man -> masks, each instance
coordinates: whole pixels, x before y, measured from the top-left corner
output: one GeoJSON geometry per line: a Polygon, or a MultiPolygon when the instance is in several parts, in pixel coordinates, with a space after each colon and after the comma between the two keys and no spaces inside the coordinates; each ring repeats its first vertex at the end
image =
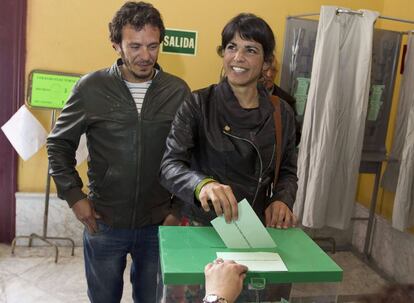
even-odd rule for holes
{"type": "Polygon", "coordinates": [[[158,242],[158,225],[163,224],[176,224],[178,220],[176,203],[172,203],[171,196],[159,183],[157,174],[165,146],[165,140],[175,113],[182,101],[190,96],[190,90],[183,80],[162,71],[157,62],[160,45],[164,38],[165,30],[160,14],[151,4],[140,2],[127,2],[118,11],[109,25],[111,43],[120,57],[112,67],[88,74],[77,83],[47,142],[51,173],[56,184],[59,197],[66,200],[78,219],[85,225],[84,239],[85,268],[90,302],[119,302],[122,296],[124,271],[127,253],[132,257],[131,278],[134,302],[155,302],[159,259],[158,242]],[[87,196],[82,190],[83,184],[75,168],[75,153],[82,133],[86,134],[89,153],[88,165],[89,191],[87,196]]]}
{"type": "Polygon", "coordinates": [[[275,59],[270,66],[266,69],[264,69],[262,74],[263,78],[263,83],[266,89],[270,95],[277,96],[288,103],[293,110],[295,114],[296,120],[295,125],[296,123],[296,145],[300,144],[301,132],[301,125],[297,119],[296,102],[295,98],[274,83],[277,72],[276,64],[275,59]]]}
{"type": "Polygon", "coordinates": [[[293,110],[295,110],[295,106],[296,100],[288,93],[282,89],[274,83],[277,72],[276,64],[274,60],[268,68],[263,70],[263,82],[269,94],[277,96],[284,100],[291,106],[293,110]]]}

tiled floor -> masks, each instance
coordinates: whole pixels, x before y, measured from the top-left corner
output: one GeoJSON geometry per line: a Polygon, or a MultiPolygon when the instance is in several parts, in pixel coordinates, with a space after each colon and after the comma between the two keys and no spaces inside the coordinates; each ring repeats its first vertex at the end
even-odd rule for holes
{"type": "MultiPolygon", "coordinates": [[[[58,264],[54,264],[54,252],[52,248],[44,247],[29,248],[25,247],[17,247],[13,257],[10,253],[10,246],[0,243],[0,303],[30,303],[45,302],[50,303],[89,302],[86,293],[86,286],[83,269],[82,248],[76,248],[74,257],[70,256],[70,249],[62,247],[59,249],[60,255],[58,264]]],[[[375,293],[385,285],[386,281],[350,252],[339,252],[331,256],[344,270],[344,281],[338,285],[339,302],[357,302],[357,295],[375,293]]],[[[131,302],[131,288],[129,284],[128,271],[126,271],[124,293],[122,303],[131,302]]],[[[302,287],[294,291],[308,294],[311,297],[322,290],[312,287],[302,287]]]]}

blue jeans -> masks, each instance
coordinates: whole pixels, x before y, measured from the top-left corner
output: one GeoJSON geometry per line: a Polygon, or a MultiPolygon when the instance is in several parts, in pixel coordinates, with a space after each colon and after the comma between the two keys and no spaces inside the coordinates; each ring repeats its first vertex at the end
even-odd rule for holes
{"type": "Polygon", "coordinates": [[[88,294],[89,298],[92,303],[119,303],[122,297],[123,285],[123,275],[126,265],[126,260],[127,254],[131,254],[132,260],[132,264],[130,274],[130,280],[132,284],[134,302],[138,303],[152,303],[156,302],[157,290],[157,276],[159,268],[159,258],[158,225],[153,225],[135,229],[116,229],[98,221],[99,232],[91,235],[85,228],[83,237],[84,243],[84,250],[85,268],[88,287],[88,294]]]}

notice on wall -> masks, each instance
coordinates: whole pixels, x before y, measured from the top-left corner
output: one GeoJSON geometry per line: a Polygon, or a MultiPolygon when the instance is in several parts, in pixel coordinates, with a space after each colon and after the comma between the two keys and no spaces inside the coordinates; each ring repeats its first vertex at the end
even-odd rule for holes
{"type": "Polygon", "coordinates": [[[46,143],[47,133],[45,129],[24,104],[1,128],[5,135],[21,158],[26,161],[36,153],[46,143]]]}
{"type": "Polygon", "coordinates": [[[164,40],[162,46],[161,52],[164,53],[174,54],[195,56],[197,48],[197,38],[198,32],[196,31],[177,29],[166,29],[164,40]]]}
{"type": "Polygon", "coordinates": [[[33,108],[54,109],[62,109],[68,98],[71,92],[73,87],[80,78],[80,75],[68,74],[57,72],[35,70],[31,72],[29,79],[28,105],[33,108]]]}

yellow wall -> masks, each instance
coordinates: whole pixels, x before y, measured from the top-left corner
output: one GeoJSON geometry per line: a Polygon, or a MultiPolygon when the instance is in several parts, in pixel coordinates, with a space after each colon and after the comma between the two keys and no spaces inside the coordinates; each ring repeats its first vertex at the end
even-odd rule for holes
{"type": "MultiPolygon", "coordinates": [[[[254,1],[238,0],[221,1],[215,0],[203,1],[191,0],[160,0],[152,2],[162,13],[166,27],[199,31],[197,57],[160,54],[159,62],[164,69],[185,79],[193,90],[217,82],[221,66],[221,61],[214,51],[219,43],[221,29],[230,18],[242,11],[256,13],[269,22],[277,37],[277,57],[280,63],[284,36],[285,20],[288,15],[292,15],[319,11],[321,5],[327,4],[348,7],[354,9],[364,8],[378,11],[383,15],[409,19],[414,19],[414,3],[410,0],[333,0],[328,2],[320,0],[260,0],[254,1]]],[[[107,25],[113,14],[122,4],[123,0],[69,0],[28,0],[26,76],[33,68],[82,74],[111,65],[117,59],[108,39],[107,25]]],[[[27,162],[20,160],[18,175],[18,191],[43,192],[45,184],[47,161],[46,152],[44,148],[27,162]]],[[[372,176],[360,176],[357,200],[366,205],[369,203],[373,180],[372,176]]],[[[387,217],[391,215],[393,194],[380,191],[378,211],[387,217]]],[[[395,22],[378,21],[376,26],[396,30],[407,30],[413,27],[395,22]]],[[[45,127],[49,130],[50,118],[50,111],[31,110],[45,127]]],[[[389,131],[386,148],[390,148],[398,100],[394,99],[389,131]]],[[[86,181],[86,167],[84,163],[80,168],[82,178],[86,181]]],[[[397,90],[400,85],[397,80],[397,90]]]]}
{"type": "MultiPolygon", "coordinates": [[[[107,25],[114,13],[124,2],[120,0],[69,0],[28,0],[26,76],[32,69],[40,69],[76,73],[85,73],[111,65],[117,57],[108,40],[107,25]]],[[[207,1],[171,0],[151,1],[162,13],[166,27],[197,30],[199,34],[197,56],[195,57],[161,54],[159,60],[164,69],[185,79],[193,90],[217,82],[222,62],[215,52],[216,47],[220,41],[220,33],[225,23],[231,18],[242,11],[255,13],[267,20],[277,36],[277,57],[280,61],[282,50],[285,21],[285,16],[311,12],[319,12],[320,8],[327,1],[317,0],[298,0],[284,1],[280,0],[234,1],[211,0],[207,1]]],[[[44,191],[47,162],[46,152],[44,148],[28,161],[20,161],[18,173],[18,191],[40,192],[44,191]]],[[[354,0],[332,0],[329,4],[348,7],[355,9],[364,8],[380,11],[383,9],[383,2],[375,0],[358,1],[354,0]]],[[[46,128],[50,130],[50,111],[31,110],[46,128]]],[[[79,168],[84,181],[86,168],[84,164],[79,168]]]]}
{"type": "MultiPolygon", "coordinates": [[[[124,1],[70,0],[29,0],[28,5],[26,76],[32,69],[42,69],[83,74],[110,65],[117,58],[108,40],[107,25],[115,11],[121,6],[124,1]]],[[[277,36],[277,59],[281,61],[285,21],[286,16],[319,11],[321,5],[328,4],[324,1],[316,0],[294,0],[290,1],[274,0],[242,1],[216,1],[160,0],[151,2],[162,12],[166,27],[197,30],[199,34],[197,56],[195,57],[161,54],[159,60],[164,69],[185,79],[193,90],[217,81],[222,61],[214,52],[220,41],[220,33],[223,26],[231,17],[243,11],[256,13],[268,21],[277,36]]],[[[329,4],[357,9],[364,8],[379,11],[382,15],[408,19],[414,19],[414,3],[410,0],[368,0],[364,1],[348,0],[332,0],[329,4]]],[[[18,190],[40,192],[44,191],[47,162],[46,152],[44,148],[28,161],[19,160],[18,183],[18,190]]],[[[373,175],[361,175],[358,189],[357,200],[368,207],[373,185],[373,175]]],[[[377,212],[388,218],[391,217],[394,194],[380,190],[378,200],[377,212]]],[[[400,80],[398,77],[395,91],[387,140],[387,150],[391,146],[397,107],[400,80]]],[[[396,22],[379,20],[376,27],[402,31],[412,29],[414,26],[396,22]]],[[[32,110],[44,126],[49,130],[50,118],[50,111],[32,110]]],[[[82,178],[86,180],[86,164],[79,167],[82,178]]]]}

